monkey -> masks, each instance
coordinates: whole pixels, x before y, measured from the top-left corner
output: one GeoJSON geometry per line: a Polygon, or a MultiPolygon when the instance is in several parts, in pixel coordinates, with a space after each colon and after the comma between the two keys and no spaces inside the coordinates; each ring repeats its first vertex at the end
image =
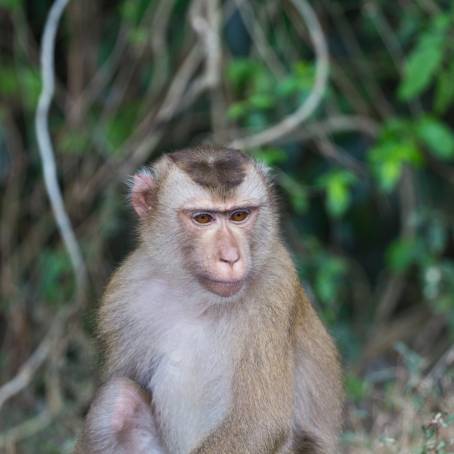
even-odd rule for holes
{"type": "Polygon", "coordinates": [[[131,181],[130,202],[138,218],[138,245],[113,275],[107,287],[99,310],[98,325],[100,339],[105,347],[105,381],[89,410],[76,450],[78,454],[105,453],[201,454],[336,453],[338,435],[341,428],[343,393],[341,368],[336,347],[301,286],[292,259],[281,238],[276,197],[269,169],[239,150],[213,146],[201,146],[164,154],[151,166],[136,173],[131,181]]]}

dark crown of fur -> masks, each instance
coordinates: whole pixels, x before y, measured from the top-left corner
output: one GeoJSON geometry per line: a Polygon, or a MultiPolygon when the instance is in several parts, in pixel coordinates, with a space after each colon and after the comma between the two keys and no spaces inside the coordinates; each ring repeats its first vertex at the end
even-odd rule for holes
{"type": "Polygon", "coordinates": [[[238,150],[220,147],[208,146],[204,146],[186,150],[185,149],[168,154],[169,158],[195,182],[200,185],[211,189],[216,188],[221,188],[226,191],[229,191],[241,184],[245,178],[247,165],[251,160],[244,154],[238,150]]]}

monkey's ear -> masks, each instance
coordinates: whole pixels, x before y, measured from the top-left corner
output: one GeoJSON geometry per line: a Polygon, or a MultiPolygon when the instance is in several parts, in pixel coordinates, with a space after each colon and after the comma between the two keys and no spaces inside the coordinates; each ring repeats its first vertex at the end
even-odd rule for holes
{"type": "Polygon", "coordinates": [[[133,176],[130,181],[130,199],[132,206],[139,217],[142,218],[151,210],[152,206],[153,193],[156,187],[155,177],[150,169],[142,169],[133,176]]]}

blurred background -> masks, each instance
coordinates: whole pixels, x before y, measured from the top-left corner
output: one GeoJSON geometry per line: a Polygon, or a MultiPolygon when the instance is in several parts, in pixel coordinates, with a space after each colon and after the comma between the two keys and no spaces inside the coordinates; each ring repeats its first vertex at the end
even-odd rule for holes
{"type": "Polygon", "coordinates": [[[345,453],[454,453],[454,203],[454,4],[447,0],[322,0],[318,1],[168,0],[69,1],[58,25],[55,47],[55,95],[48,117],[59,184],[83,261],[72,266],[46,192],[34,121],[42,84],[40,72],[40,44],[52,0],[0,0],[0,453],[69,453],[99,379],[100,356],[95,336],[95,312],[110,274],[135,244],[135,221],[126,199],[128,175],[165,152],[200,143],[231,144],[272,166],[281,203],[283,234],[297,264],[302,281],[337,342],[344,361],[347,398],[342,446],[345,453]]]}

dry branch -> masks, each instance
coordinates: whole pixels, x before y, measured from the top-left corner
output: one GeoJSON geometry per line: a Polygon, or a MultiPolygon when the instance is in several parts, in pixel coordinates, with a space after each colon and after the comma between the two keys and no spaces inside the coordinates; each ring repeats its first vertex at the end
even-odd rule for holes
{"type": "Polygon", "coordinates": [[[259,147],[274,142],[291,133],[305,121],[317,108],[321,102],[325,94],[328,81],[329,71],[329,57],[327,43],[322,28],[314,11],[307,1],[303,0],[292,0],[293,4],[306,23],[314,48],[316,56],[316,69],[315,82],[312,90],[303,104],[294,112],[276,124],[265,130],[251,136],[240,138],[232,141],[230,145],[235,148],[243,149],[259,147]]]}
{"type": "Polygon", "coordinates": [[[86,267],[70,221],[66,211],[57,178],[57,174],[53,148],[48,127],[48,115],[55,88],[54,56],[55,40],[59,21],[69,0],[56,0],[52,6],[46,21],[42,40],[41,53],[41,66],[42,88],[35,117],[35,127],[40,155],[42,163],[45,184],[52,210],[66,249],[69,256],[76,279],[77,299],[81,301],[85,292],[87,277],[86,267]]]}
{"type": "MultiPolygon", "coordinates": [[[[43,35],[41,53],[41,71],[43,84],[35,117],[35,125],[39,151],[42,162],[45,184],[51,207],[66,249],[71,261],[76,280],[77,298],[79,304],[83,299],[86,286],[86,270],[81,253],[65,208],[57,179],[56,165],[48,127],[48,115],[55,88],[54,57],[55,40],[59,21],[69,0],[56,0],[52,6],[47,18],[43,35]]],[[[46,360],[50,353],[56,339],[61,336],[64,325],[77,306],[63,308],[54,319],[48,333],[35,351],[22,366],[16,376],[0,388],[0,409],[4,403],[29,385],[38,369],[46,360]]],[[[5,436],[1,440],[10,439],[11,435],[5,436]]],[[[43,419],[47,421],[47,416],[43,419]]],[[[38,417],[37,421],[42,421],[38,417]]]]}

